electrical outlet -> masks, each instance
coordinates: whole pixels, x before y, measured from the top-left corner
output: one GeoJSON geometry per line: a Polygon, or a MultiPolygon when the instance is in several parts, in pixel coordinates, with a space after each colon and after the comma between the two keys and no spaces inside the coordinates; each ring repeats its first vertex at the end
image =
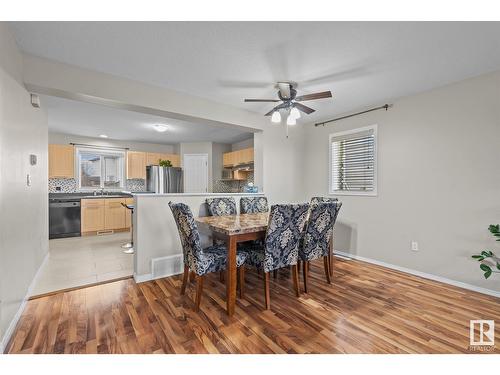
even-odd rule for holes
{"type": "Polygon", "coordinates": [[[416,241],[412,241],[411,244],[411,250],[414,251],[419,251],[418,244],[418,242],[416,241]]]}

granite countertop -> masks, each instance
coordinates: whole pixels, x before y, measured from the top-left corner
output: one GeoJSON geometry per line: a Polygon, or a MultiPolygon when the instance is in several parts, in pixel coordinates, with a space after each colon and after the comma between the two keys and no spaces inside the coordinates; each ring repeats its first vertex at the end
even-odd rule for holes
{"type": "Polygon", "coordinates": [[[198,217],[195,219],[197,224],[206,225],[212,231],[228,235],[230,235],[266,231],[268,225],[269,213],[258,213],[254,214],[246,214],[223,216],[214,216],[198,217]]]}
{"type": "Polygon", "coordinates": [[[65,193],[49,193],[49,199],[102,199],[109,198],[130,197],[134,196],[128,192],[119,191],[117,192],[108,192],[103,195],[97,194],[99,195],[94,195],[93,192],[87,192],[65,193]]]}

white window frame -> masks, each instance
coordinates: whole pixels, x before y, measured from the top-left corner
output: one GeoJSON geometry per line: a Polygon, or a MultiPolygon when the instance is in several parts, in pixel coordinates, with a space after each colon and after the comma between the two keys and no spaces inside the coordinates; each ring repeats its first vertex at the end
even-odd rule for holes
{"type": "Polygon", "coordinates": [[[77,146],[79,147],[75,147],[75,167],[77,183],[77,187],[78,191],[87,191],[100,190],[102,189],[112,191],[120,191],[125,188],[126,180],[126,152],[127,151],[113,148],[97,147],[77,146]],[[86,152],[93,152],[102,154],[119,155],[122,157],[121,174],[121,183],[120,187],[113,188],[111,187],[104,187],[104,181],[102,173],[103,169],[103,164],[101,158],[101,180],[100,187],[93,188],[91,187],[81,187],[81,166],[80,159],[79,155],[81,151],[86,152]]]}
{"type": "Polygon", "coordinates": [[[341,132],[333,133],[329,135],[329,168],[328,175],[329,177],[328,186],[329,195],[361,196],[378,196],[378,138],[377,131],[378,125],[374,124],[369,126],[358,128],[353,129],[346,131],[341,132]],[[332,140],[337,137],[344,136],[361,132],[368,131],[373,130],[374,140],[374,182],[373,180],[374,187],[372,191],[334,191],[332,182],[333,178],[332,173],[332,155],[333,151],[332,140]]]}

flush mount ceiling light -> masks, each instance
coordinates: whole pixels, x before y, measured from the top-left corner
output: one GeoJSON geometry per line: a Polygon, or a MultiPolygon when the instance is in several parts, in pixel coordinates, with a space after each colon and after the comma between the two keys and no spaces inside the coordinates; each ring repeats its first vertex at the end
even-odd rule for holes
{"type": "Polygon", "coordinates": [[[99,137],[104,138],[108,138],[108,135],[104,134],[100,134],[102,135],[99,135],[99,137]]]}
{"type": "Polygon", "coordinates": [[[167,126],[159,124],[155,125],[152,127],[158,132],[163,132],[167,131],[167,126]]]}

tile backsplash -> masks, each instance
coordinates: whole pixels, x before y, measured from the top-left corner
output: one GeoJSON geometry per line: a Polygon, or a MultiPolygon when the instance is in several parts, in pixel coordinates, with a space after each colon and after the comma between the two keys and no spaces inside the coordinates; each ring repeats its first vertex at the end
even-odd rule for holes
{"type": "Polygon", "coordinates": [[[254,173],[248,173],[247,180],[242,181],[234,180],[219,180],[217,179],[213,181],[213,193],[229,193],[244,192],[244,187],[250,182],[254,182],[254,173]]]}
{"type": "MultiPolygon", "coordinates": [[[[49,178],[48,186],[49,188],[49,193],[72,193],[77,192],[77,183],[76,179],[72,178],[49,178]]],[[[130,191],[136,192],[141,191],[146,191],[146,185],[144,179],[127,179],[126,182],[125,190],[130,191]]]]}
{"type": "Polygon", "coordinates": [[[48,182],[49,192],[50,193],[72,193],[77,191],[77,184],[76,179],[72,178],[49,178],[48,182]]]}

